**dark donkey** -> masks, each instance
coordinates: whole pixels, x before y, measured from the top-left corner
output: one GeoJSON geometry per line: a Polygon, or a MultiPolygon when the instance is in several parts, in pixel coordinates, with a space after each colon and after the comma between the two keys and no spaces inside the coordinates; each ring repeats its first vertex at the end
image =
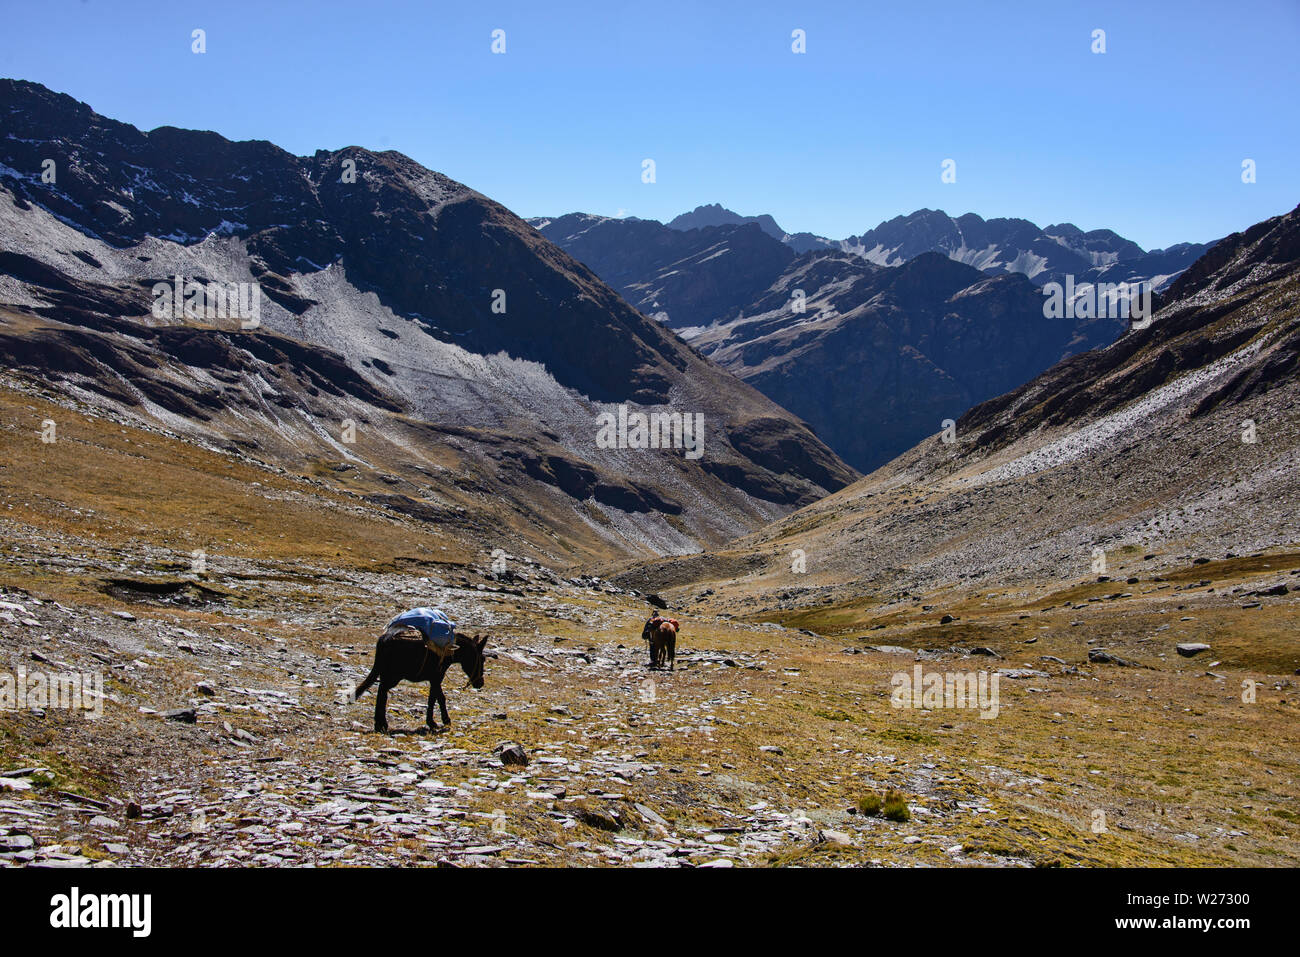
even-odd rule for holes
{"type": "Polygon", "coordinates": [[[424,641],[399,638],[383,638],[377,642],[374,667],[355,692],[354,700],[359,699],[372,684],[379,682],[375,710],[375,731],[381,733],[389,731],[386,715],[388,691],[402,681],[429,682],[430,686],[425,722],[431,730],[437,730],[432,717],[435,701],[439,706],[443,725],[451,726],[441,682],[452,663],[459,663],[467,676],[469,685],[481,690],[484,682],[485,647],[490,637],[456,635],[454,653],[444,658],[430,651],[424,641]]]}

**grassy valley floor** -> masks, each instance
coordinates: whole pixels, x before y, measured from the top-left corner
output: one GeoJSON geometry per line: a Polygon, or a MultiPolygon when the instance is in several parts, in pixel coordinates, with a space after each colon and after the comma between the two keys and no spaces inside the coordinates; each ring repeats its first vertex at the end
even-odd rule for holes
{"type": "Polygon", "coordinates": [[[37,434],[46,409],[38,399],[6,393],[6,426],[0,430],[0,670],[101,673],[107,698],[99,720],[55,708],[0,713],[0,863],[53,865],[354,865],[909,866],[1295,865],[1300,859],[1300,693],[1296,686],[1296,591],[1300,553],[1265,554],[1144,575],[1137,555],[1118,581],[1016,587],[1015,592],[945,593],[730,617],[702,600],[683,619],[676,672],[649,672],[639,632],[647,605],[627,591],[516,559],[493,574],[489,542],[463,541],[305,478],[264,472],[234,458],[91,416],[69,421],[57,446],[42,447],[37,434]],[[423,733],[424,686],[401,685],[390,698],[391,737],[370,733],[374,694],[352,703],[347,690],[370,669],[374,639],[393,613],[420,604],[446,608],[466,631],[492,633],[485,689],[470,691],[456,668],[446,680],[452,728],[423,733]],[[922,672],[999,674],[997,717],[969,708],[893,708],[892,681],[922,672]],[[526,768],[501,762],[501,744],[520,743],[531,759],[526,768]],[[890,790],[904,799],[885,816],[876,807],[890,790]],[[1211,645],[1191,659],[1174,650],[1188,641],[1211,645]]]}

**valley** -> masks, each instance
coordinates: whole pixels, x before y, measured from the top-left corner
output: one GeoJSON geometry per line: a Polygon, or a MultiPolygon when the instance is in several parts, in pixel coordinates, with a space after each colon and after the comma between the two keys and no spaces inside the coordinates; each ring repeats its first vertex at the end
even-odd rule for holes
{"type": "Polygon", "coordinates": [[[145,133],[35,83],[0,80],[0,388],[0,676],[56,682],[90,674],[95,714],[31,697],[0,713],[0,865],[51,867],[188,866],[1079,867],[1295,866],[1300,857],[1300,416],[1300,208],[1211,243],[1147,252],[1112,232],[919,211],[839,244],[787,234],[772,220],[703,206],[669,223],[584,216],[526,223],[497,202],[396,152],[349,147],[297,157],[271,144],[164,126],[145,133]],[[390,735],[373,732],[375,693],[352,701],[387,621],[420,605],[444,609],[467,635],[489,635],[484,688],[447,673],[450,728],[424,729],[425,686],[400,684],[389,698],[390,735]],[[1156,284],[1150,319],[1043,315],[1043,287],[1085,264],[1092,281],[1156,284]],[[681,621],[675,671],[650,670],[641,625],[656,608],[681,621]],[[235,317],[190,307],[182,287],[234,290],[235,317]],[[39,176],[45,154],[57,155],[58,181],[39,176]]]}
{"type": "Polygon", "coordinates": [[[6,715],[0,742],[0,859],[54,866],[339,864],[729,866],[784,864],[851,866],[1293,865],[1300,785],[1294,628],[1300,553],[1280,551],[1153,570],[1140,554],[1116,556],[1110,582],[1018,583],[1012,588],[916,588],[911,595],[733,614],[693,586],[664,593],[684,627],[674,673],[648,672],[639,634],[647,603],[625,586],[510,556],[499,573],[478,534],[454,535],[362,501],[330,483],[256,471],[233,457],[62,407],[7,383],[4,392],[0,648],[5,670],[104,671],[108,695],[100,720],[54,709],[6,715]],[[492,633],[485,689],[474,693],[449,674],[450,730],[424,734],[422,690],[401,684],[390,700],[391,737],[370,733],[373,694],[351,703],[346,692],[369,670],[376,632],[392,614],[420,603],[445,608],[471,633],[492,633]],[[976,710],[892,708],[893,676],[926,670],[999,673],[999,716],[988,722],[976,710]],[[907,821],[863,810],[891,790],[905,797],[907,821]],[[65,423],[60,445],[41,447],[38,422],[53,415],[65,423]],[[503,764],[500,746],[522,745],[528,766],[503,764]],[[1213,649],[1185,659],[1174,648],[1190,641],[1213,649]],[[193,546],[206,545],[206,571],[192,571],[193,546]]]}

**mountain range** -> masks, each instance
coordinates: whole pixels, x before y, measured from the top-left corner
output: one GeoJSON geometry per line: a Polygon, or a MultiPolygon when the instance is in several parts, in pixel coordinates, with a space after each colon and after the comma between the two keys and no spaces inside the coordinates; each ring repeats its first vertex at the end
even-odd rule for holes
{"type": "Polygon", "coordinates": [[[1079,300],[1101,283],[1147,283],[1152,290],[1161,289],[1209,247],[1189,244],[1148,253],[1107,229],[1085,233],[1067,224],[1041,230],[1025,220],[984,220],[972,214],[955,219],[926,209],[840,242],[802,240],[785,233],[770,217],[743,217],[716,205],[701,207],[668,223],[577,214],[530,221],[539,231],[588,266],[644,314],[656,318],[714,360],[811,424],[821,438],[856,469],[870,472],[968,407],[1024,382],[1063,358],[1113,341],[1129,325],[1123,316],[1095,309],[1063,319],[1045,318],[1043,287],[1050,282],[1069,283],[1079,300]]]}
{"type": "Polygon", "coordinates": [[[232,142],[212,133],[164,127],[146,133],[98,115],[86,105],[33,83],[0,80],[0,336],[10,372],[59,389],[79,401],[275,467],[321,473],[398,512],[452,524],[497,528],[504,548],[529,546],[559,556],[631,551],[691,551],[729,538],[848,483],[856,474],[792,416],[629,306],[591,272],[494,201],[393,151],[377,153],[355,147],[298,158],[266,142],[232,142]],[[706,455],[690,458],[678,449],[598,448],[599,416],[624,405],[636,411],[703,415],[706,455]],[[253,290],[260,308],[256,328],[201,313],[157,316],[158,288],[176,285],[253,290]]]}
{"type": "MultiPolygon", "coordinates": [[[[851,253],[881,266],[898,266],[925,252],[938,252],[990,275],[1020,272],[1041,286],[1071,276],[1077,287],[1093,283],[1148,282],[1158,292],[1214,243],[1180,243],[1165,249],[1148,250],[1108,229],[1085,231],[1068,222],[1040,228],[1028,220],[1012,218],[983,218],[971,212],[954,218],[941,210],[923,209],[885,221],[861,234],[836,240],[806,232],[788,233],[769,215],[743,216],[717,203],[697,207],[668,221],[667,228],[683,232],[714,227],[755,225],[767,236],[798,253],[835,250],[851,253]]],[[[602,221],[664,225],[656,221],[571,214],[562,217],[529,219],[530,223],[564,245],[602,221]]],[[[635,235],[647,237],[652,232],[643,227],[635,235]]],[[[600,234],[612,239],[617,234],[606,230],[600,234]]]]}
{"type": "MultiPolygon", "coordinates": [[[[772,222],[732,222],[715,207],[677,225],[575,216],[531,227],[494,201],[399,154],[350,148],[307,156],[169,126],[144,133],[34,84],[0,80],[0,678],[9,678],[0,726],[0,865],[279,868],[285,866],[965,867],[1056,868],[1294,865],[1300,844],[1296,614],[1300,597],[1300,208],[1221,239],[1171,280],[1141,323],[1084,314],[1048,319],[1040,275],[963,262],[923,241],[879,261],[834,243],[800,247],[772,222]],[[478,652],[448,674],[443,720],[410,682],[356,701],[386,621],[423,605],[447,612],[478,652]],[[642,631],[652,606],[683,623],[673,671],[649,670],[642,631]],[[634,414],[678,415],[692,442],[658,450],[630,440],[634,414]],[[81,704],[56,699],[53,680],[85,676],[81,704]],[[35,674],[51,680],[40,702],[13,688],[35,674]]],[[[1122,241],[1051,228],[1079,257],[1121,255],[1122,241]]]]}
{"type": "MultiPolygon", "coordinates": [[[[850,487],[809,506],[720,552],[644,566],[624,574],[624,581],[657,588],[716,588],[719,608],[815,607],[842,626],[910,604],[929,591],[957,587],[978,596],[986,586],[1012,590],[1032,585],[1064,588],[1079,580],[1109,581],[1118,571],[1160,584],[1169,569],[1187,568],[1181,588],[1215,586],[1194,569],[1213,560],[1258,576],[1291,564],[1257,559],[1261,552],[1293,544],[1300,534],[1300,268],[1300,207],[1222,240],[1169,286],[1148,326],[1103,347],[1075,355],[1032,379],[970,409],[956,419],[951,436],[933,435],[850,487]],[[789,556],[796,550],[808,556],[806,574],[791,576],[789,556]]],[[[1268,667],[1294,659],[1290,650],[1268,667]]]]}

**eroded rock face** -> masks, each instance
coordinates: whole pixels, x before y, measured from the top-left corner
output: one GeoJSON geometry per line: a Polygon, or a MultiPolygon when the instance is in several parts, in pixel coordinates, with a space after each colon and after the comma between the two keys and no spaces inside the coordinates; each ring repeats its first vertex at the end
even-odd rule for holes
{"type": "Polygon", "coordinates": [[[683,231],[711,226],[755,224],[767,235],[779,240],[788,241],[788,234],[779,226],[771,215],[763,214],[756,216],[742,216],[715,203],[698,206],[690,212],[682,214],[669,221],[667,225],[672,228],[683,231]]]}
{"type": "MultiPolygon", "coordinates": [[[[231,142],[214,134],[163,127],[147,133],[97,115],[90,107],[31,83],[0,80],[0,116],[9,135],[0,142],[0,271],[22,320],[0,326],[5,352],[29,375],[84,390],[133,415],[177,415],[198,434],[275,455],[338,456],[338,442],[321,441],[348,420],[390,448],[367,452],[367,464],[388,474],[433,444],[453,447],[466,485],[529,509],[559,507],[571,532],[659,550],[686,551],[723,540],[848,483],[856,474],[795,418],[685,345],[656,321],[632,308],[594,274],[497,203],[400,154],[351,148],[299,158],[264,142],[231,142]],[[702,459],[686,459],[680,450],[605,450],[595,443],[598,413],[616,403],[702,415],[707,435],[702,459]],[[257,285],[261,325],[153,316],[158,287],[181,275],[186,282],[257,285]],[[46,159],[53,161],[54,178],[42,178],[46,159]]],[[[453,510],[406,487],[403,512],[445,516],[453,510]]],[[[420,477],[435,474],[441,461],[411,463],[420,477]]]]}
{"type": "Polygon", "coordinates": [[[983,398],[998,395],[1072,353],[1110,342],[1122,324],[1116,320],[1074,322],[1045,319],[1042,293],[1022,275],[982,276],[976,269],[929,252],[897,268],[877,267],[843,253],[810,253],[800,258],[742,318],[705,331],[695,343],[738,375],[805,420],[850,463],[864,472],[882,464],[983,398]],[[792,316],[789,304],[793,288],[805,290],[804,314],[792,316]]]}
{"type": "MultiPolygon", "coordinates": [[[[744,575],[762,581],[764,603],[783,610],[886,594],[905,607],[934,588],[965,584],[1078,581],[1145,583],[1154,569],[1197,569],[1210,561],[1202,554],[1241,555],[1294,546],[1300,503],[1296,416],[1300,347],[1300,213],[1299,208],[1223,240],[1160,298],[1149,328],[1128,330],[1113,344],[1065,359],[1026,384],[977,405],[957,420],[948,443],[939,429],[847,490],[773,523],[722,553],[641,565],[617,581],[649,591],[714,583],[724,600],[742,589],[726,580],[744,575]],[[799,592],[791,588],[789,556],[798,551],[816,557],[820,572],[837,583],[799,592]],[[1112,562],[1100,575],[1092,564],[1100,552],[1112,562]]],[[[1233,602],[1248,607],[1289,598],[1295,588],[1271,575],[1233,602]]],[[[1126,602],[1129,594],[1119,590],[1096,600],[1126,602]]]]}
{"type": "Polygon", "coordinates": [[[640,309],[678,330],[691,344],[810,424],[821,438],[854,467],[869,472],[973,405],[1017,387],[1062,359],[1113,342],[1127,324],[1121,318],[1045,318],[1043,288],[1050,281],[1088,289],[1093,283],[1148,282],[1160,289],[1210,246],[1189,244],[1149,253],[1107,229],[1085,233],[1069,223],[1041,228],[1025,220],[951,216],[933,209],[897,217],[860,236],[837,241],[785,233],[768,217],[742,217],[719,206],[702,207],[669,223],[576,214],[532,221],[540,231],[589,266],[640,309]]]}
{"type": "Polygon", "coordinates": [[[33,84],[8,81],[0,90],[7,112],[4,163],[14,170],[40,173],[44,159],[55,160],[56,181],[8,177],[6,183],[22,199],[39,204],[82,231],[121,249],[153,236],[193,245],[212,234],[246,237],[253,271],[267,294],[298,315],[313,303],[295,294],[285,277],[341,263],[355,286],[373,292],[396,313],[422,317],[441,337],[457,337],[475,352],[505,351],[545,363],[558,380],[598,400],[651,399],[667,388],[671,376],[660,365],[681,369],[684,364],[673,343],[575,264],[537,240],[534,232],[493,201],[393,151],[378,154],[355,148],[298,158],[266,142],[231,142],[215,134],[167,127],[146,133],[97,115],[86,105],[33,84]],[[490,289],[508,287],[513,307],[503,314],[492,314],[490,289]],[[356,171],[355,182],[343,182],[347,163],[356,171]]]}
{"type": "Polygon", "coordinates": [[[794,251],[755,224],[737,223],[683,229],[666,226],[654,220],[618,219],[574,213],[551,220],[532,220],[542,234],[586,265],[644,314],[654,316],[670,328],[682,330],[733,317],[745,305],[758,297],[795,257],[794,251]]]}
{"type": "Polygon", "coordinates": [[[1260,347],[1204,379],[1209,388],[1197,388],[1187,414],[1196,420],[1226,403],[1236,404],[1279,387],[1293,388],[1300,357],[1300,331],[1293,315],[1283,315],[1256,303],[1279,293],[1288,298],[1296,287],[1300,264],[1300,208],[1223,239],[1158,297],[1155,318],[1147,328],[1130,331],[1110,346],[1077,356],[1054,367],[1026,385],[971,409],[959,422],[959,428],[981,431],[979,443],[988,452],[1045,425],[1064,425],[1102,417],[1193,371],[1212,368],[1256,340],[1260,347]]]}

